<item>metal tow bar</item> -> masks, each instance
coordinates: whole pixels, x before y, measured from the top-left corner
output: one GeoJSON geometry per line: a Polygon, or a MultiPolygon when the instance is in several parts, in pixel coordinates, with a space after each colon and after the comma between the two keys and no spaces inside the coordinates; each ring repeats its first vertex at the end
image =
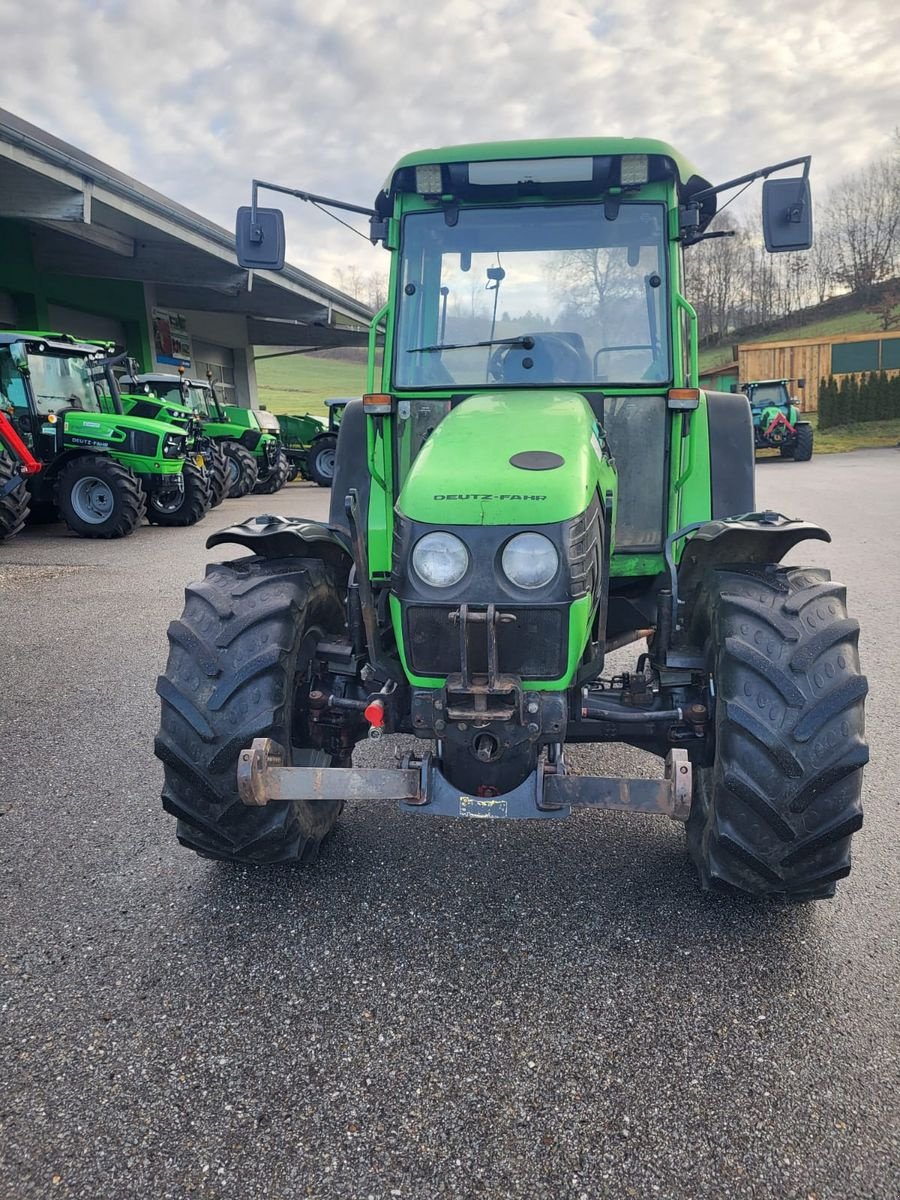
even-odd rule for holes
{"type": "Polygon", "coordinates": [[[543,773],[541,768],[511,793],[486,798],[463,795],[445,779],[431,757],[426,755],[416,767],[363,769],[284,765],[284,749],[269,739],[255,739],[251,747],[240,752],[237,771],[238,792],[244,805],[263,806],[276,801],[396,800],[404,812],[460,817],[534,818],[557,818],[567,816],[570,809],[584,807],[664,815],[685,822],[690,814],[692,794],[692,767],[686,750],[679,748],[668,751],[663,779],[609,778],[543,773]]]}
{"type": "Polygon", "coordinates": [[[250,806],[264,806],[273,801],[294,800],[413,800],[419,797],[421,775],[419,769],[365,769],[322,767],[285,767],[283,747],[269,739],[255,739],[250,748],[241,751],[238,762],[237,778],[239,795],[243,803],[250,806]]]}

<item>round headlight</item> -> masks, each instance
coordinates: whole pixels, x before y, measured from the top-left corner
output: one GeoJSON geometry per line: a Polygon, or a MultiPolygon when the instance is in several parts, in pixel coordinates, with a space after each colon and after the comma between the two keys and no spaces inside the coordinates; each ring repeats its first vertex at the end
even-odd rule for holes
{"type": "Polygon", "coordinates": [[[559,563],[559,556],[553,543],[543,535],[533,532],[526,532],[515,536],[509,541],[502,552],[501,561],[502,570],[509,580],[519,588],[530,589],[541,587],[549,583],[555,576],[559,563]]]}
{"type": "Polygon", "coordinates": [[[422,581],[432,587],[443,588],[452,586],[462,579],[468,567],[469,557],[466,545],[455,535],[442,531],[427,534],[418,541],[412,553],[412,565],[415,572],[422,581]]]}

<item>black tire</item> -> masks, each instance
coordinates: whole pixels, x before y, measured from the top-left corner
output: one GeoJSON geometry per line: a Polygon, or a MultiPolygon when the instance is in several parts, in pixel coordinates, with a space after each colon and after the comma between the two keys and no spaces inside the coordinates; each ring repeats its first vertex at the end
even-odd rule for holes
{"type": "Polygon", "coordinates": [[[254,494],[274,494],[283,488],[288,479],[289,469],[288,459],[283,449],[279,447],[274,465],[265,478],[259,480],[253,490],[254,494]]]}
{"type": "Polygon", "coordinates": [[[331,487],[334,479],[335,457],[337,442],[337,436],[328,434],[316,439],[307,452],[307,475],[320,487],[331,487]]]}
{"type": "Polygon", "coordinates": [[[183,492],[151,492],[147,498],[147,519],[152,524],[171,527],[189,527],[203,519],[210,507],[208,475],[190,461],[185,461],[182,472],[183,492]]]}
{"type": "Polygon", "coordinates": [[[145,516],[145,498],[138,478],[131,470],[106,455],[83,455],[69,462],[61,471],[58,479],[57,502],[60,515],[69,529],[83,537],[110,539],[130,535],[145,516]]]}
{"type": "Polygon", "coordinates": [[[287,483],[291,483],[296,480],[300,472],[300,466],[296,458],[292,457],[288,459],[288,466],[287,483]]]}
{"type": "Polygon", "coordinates": [[[703,612],[698,613],[700,627],[705,625],[709,670],[715,686],[715,759],[713,765],[696,769],[693,805],[687,828],[688,849],[704,889],[716,887],[755,895],[815,899],[833,896],[836,881],[850,874],[850,838],[862,825],[861,793],[863,765],[869,760],[864,734],[864,700],[868,685],[859,668],[857,622],[846,617],[845,589],[823,569],[764,565],[718,569],[710,573],[703,612]]]}
{"type": "Polygon", "coordinates": [[[207,462],[207,483],[210,501],[210,508],[218,507],[226,498],[228,490],[228,474],[225,456],[220,446],[213,443],[203,452],[207,462]]]}
{"type": "Polygon", "coordinates": [[[0,493],[13,478],[22,479],[19,485],[0,499],[0,541],[10,538],[19,533],[24,526],[30,509],[30,495],[26,483],[19,475],[16,465],[4,451],[0,448],[0,493]]]}
{"type": "Polygon", "coordinates": [[[229,440],[223,442],[221,446],[225,459],[228,498],[237,499],[249,494],[255,486],[258,478],[258,464],[254,455],[238,443],[229,440]]]}
{"type": "Polygon", "coordinates": [[[813,455],[814,432],[811,424],[806,422],[799,422],[796,426],[796,438],[793,451],[793,460],[799,462],[809,461],[813,455]]]}
{"type": "Polygon", "coordinates": [[[154,747],[165,768],[163,807],[178,819],[177,839],[202,856],[247,864],[310,863],[336,822],[343,803],[319,801],[274,802],[259,808],[244,806],[237,792],[236,771],[239,752],[259,737],[269,737],[283,746],[292,765],[337,765],[327,752],[313,747],[305,720],[305,669],[320,637],[344,630],[343,603],[328,568],[319,560],[268,560],[252,557],[209,566],[205,579],[187,587],[184,614],[168,628],[170,648],[166,671],[156,684],[162,703],[161,728],[154,747]]]}

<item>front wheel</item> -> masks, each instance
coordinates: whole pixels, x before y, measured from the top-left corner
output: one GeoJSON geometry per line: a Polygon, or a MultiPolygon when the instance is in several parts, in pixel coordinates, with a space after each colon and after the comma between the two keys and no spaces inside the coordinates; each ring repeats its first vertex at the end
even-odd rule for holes
{"type": "Polygon", "coordinates": [[[227,497],[233,499],[240,498],[251,492],[255,486],[258,478],[258,465],[255,456],[243,446],[233,441],[226,441],[221,444],[225,459],[227,483],[227,497]]]}
{"type": "Polygon", "coordinates": [[[260,480],[253,489],[254,494],[274,494],[283,488],[288,479],[289,469],[288,459],[283,449],[279,448],[276,455],[275,463],[264,479],[260,480]]]}
{"type": "Polygon", "coordinates": [[[83,537],[96,538],[118,538],[131,534],[145,516],[145,500],[139,481],[133,472],[113,459],[103,455],[84,455],[69,462],[61,471],[58,482],[57,502],[61,516],[69,529],[83,537]]]}
{"type": "Polygon", "coordinates": [[[705,635],[715,715],[715,755],[712,765],[695,769],[695,790],[687,831],[688,849],[705,889],[716,887],[757,895],[815,899],[833,896],[836,881],[850,874],[850,837],[862,826],[861,769],[869,757],[864,735],[864,701],[868,684],[860,672],[857,647],[859,624],[847,617],[844,588],[823,569],[763,565],[710,571],[697,612],[698,632],[705,635]]]}
{"type": "Polygon", "coordinates": [[[191,461],[185,461],[182,472],[183,490],[154,491],[149,494],[147,502],[147,519],[152,524],[173,527],[186,527],[195,524],[205,516],[210,507],[209,487],[205,473],[191,461]]]}
{"type": "Polygon", "coordinates": [[[314,441],[307,453],[307,472],[311,480],[321,487],[331,487],[333,482],[335,467],[337,437],[329,434],[321,437],[314,441]]]}
{"type": "Polygon", "coordinates": [[[227,462],[221,447],[215,443],[208,443],[203,453],[206,461],[207,483],[210,501],[210,508],[215,508],[223,502],[227,495],[229,486],[227,462]]]}
{"type": "Polygon", "coordinates": [[[239,752],[259,737],[270,737],[286,749],[287,765],[349,765],[349,757],[333,758],[328,749],[316,744],[307,717],[312,664],[317,643],[344,630],[343,601],[329,569],[319,560],[272,560],[252,557],[209,566],[205,579],[188,587],[182,618],[169,625],[169,661],[156,686],[162,702],[161,725],[154,749],[164,765],[163,807],[177,818],[178,841],[203,856],[245,864],[312,863],[340,813],[341,801],[273,801],[263,808],[246,807],[238,796],[236,772],[239,752]]]}
{"type": "Polygon", "coordinates": [[[813,455],[814,433],[811,423],[805,422],[798,422],[796,429],[796,438],[793,450],[794,461],[809,461],[813,455]]]}

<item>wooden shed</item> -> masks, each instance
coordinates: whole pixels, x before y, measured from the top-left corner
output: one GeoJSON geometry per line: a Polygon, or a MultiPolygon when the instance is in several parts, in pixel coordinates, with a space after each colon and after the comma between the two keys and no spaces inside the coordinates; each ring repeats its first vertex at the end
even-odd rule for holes
{"type": "Polygon", "coordinates": [[[738,344],[739,379],[741,384],[757,380],[776,379],[804,379],[805,385],[802,389],[794,382],[790,389],[801,409],[816,409],[820,381],[832,375],[838,376],[884,370],[892,375],[900,372],[900,331],[833,335],[782,341],[767,341],[738,344]]]}

